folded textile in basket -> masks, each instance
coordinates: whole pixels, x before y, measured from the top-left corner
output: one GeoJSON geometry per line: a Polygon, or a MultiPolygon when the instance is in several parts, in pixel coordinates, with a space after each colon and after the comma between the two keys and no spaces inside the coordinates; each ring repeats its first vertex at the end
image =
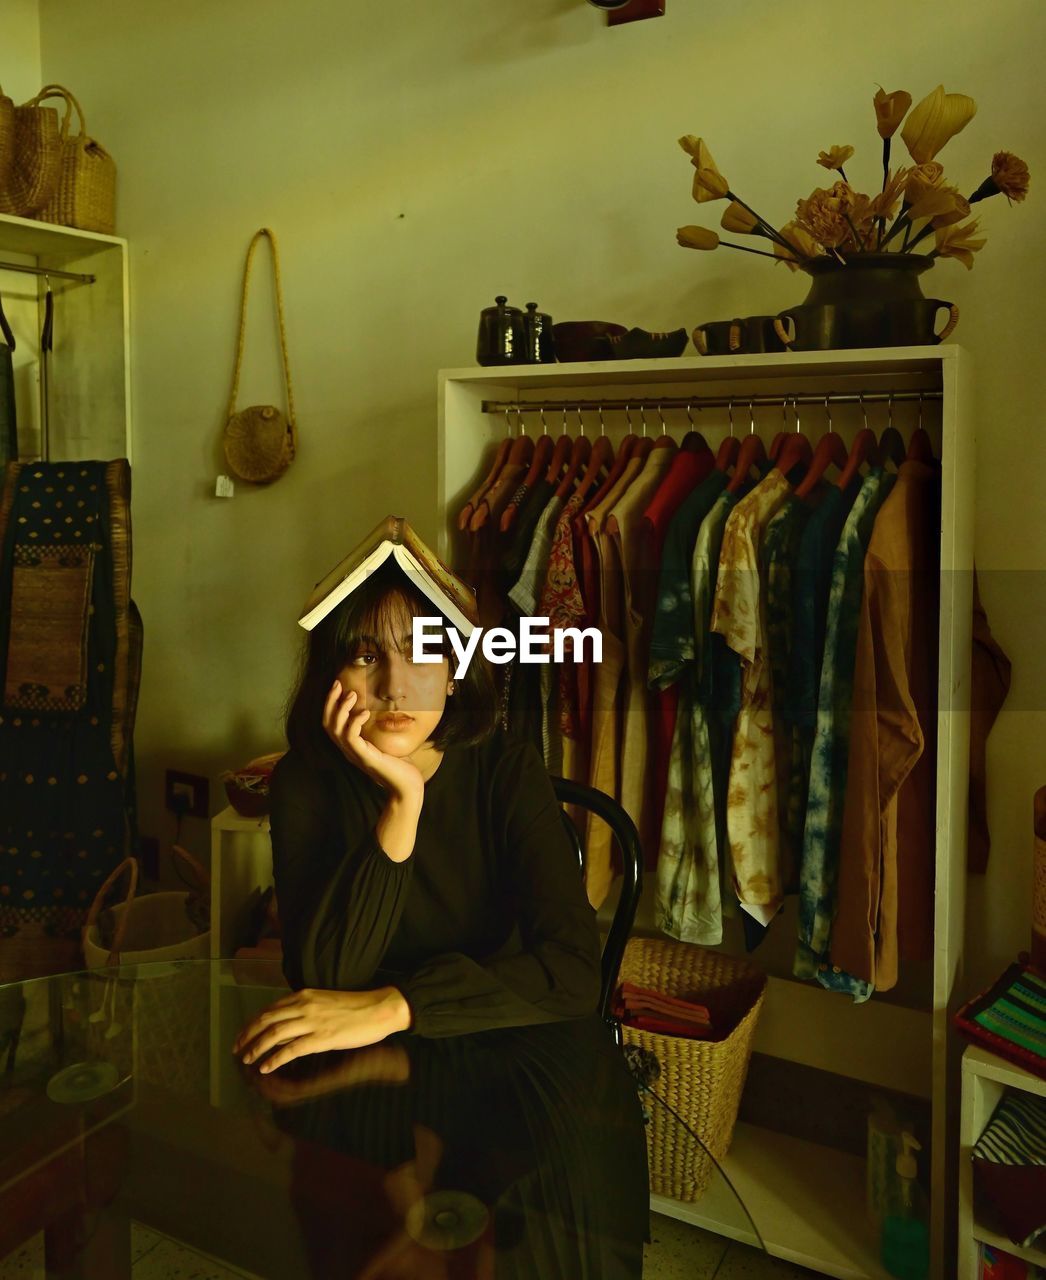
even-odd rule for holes
{"type": "Polygon", "coordinates": [[[616,1017],[627,1025],[664,1034],[675,1034],[700,1038],[712,1034],[712,1025],[708,1009],[700,1004],[653,990],[625,981],[619,984],[615,998],[613,1011],[616,1017]]]}
{"type": "Polygon", "coordinates": [[[1029,964],[1017,963],[1009,967],[993,986],[964,1005],[954,1016],[955,1025],[970,1038],[985,1045],[994,1052],[1019,1064],[1042,1078],[1046,1078],[1046,973],[1029,964]]]}
{"type": "Polygon", "coordinates": [[[972,1152],[977,1192],[991,1200],[1011,1240],[1025,1248],[1031,1248],[1046,1229],[1046,1099],[1013,1090],[1006,1092],[972,1152]]]}

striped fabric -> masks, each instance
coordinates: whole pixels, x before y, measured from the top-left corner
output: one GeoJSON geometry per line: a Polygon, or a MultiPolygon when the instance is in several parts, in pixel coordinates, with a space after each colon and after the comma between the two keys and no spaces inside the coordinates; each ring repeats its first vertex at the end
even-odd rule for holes
{"type": "Polygon", "coordinates": [[[993,1114],[991,1120],[973,1149],[972,1155],[996,1164],[1013,1165],[1046,1165],[1046,1099],[1022,1092],[1010,1090],[1005,1095],[993,1114]]]}
{"type": "Polygon", "coordinates": [[[1042,1058],[1046,1058],[1046,980],[1026,969],[990,1005],[974,1015],[974,1021],[990,1032],[1042,1058]]]}

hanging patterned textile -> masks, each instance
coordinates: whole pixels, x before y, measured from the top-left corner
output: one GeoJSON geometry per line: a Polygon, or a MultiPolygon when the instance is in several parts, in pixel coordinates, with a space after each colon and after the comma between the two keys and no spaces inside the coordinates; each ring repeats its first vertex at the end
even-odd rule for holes
{"type": "Polygon", "coordinates": [[[135,797],[132,737],[140,679],[142,638],[141,619],[131,597],[130,467],[122,458],[112,462],[8,463],[0,507],[0,983],[80,966],[79,931],[100,882],[136,844],[135,797]]]}

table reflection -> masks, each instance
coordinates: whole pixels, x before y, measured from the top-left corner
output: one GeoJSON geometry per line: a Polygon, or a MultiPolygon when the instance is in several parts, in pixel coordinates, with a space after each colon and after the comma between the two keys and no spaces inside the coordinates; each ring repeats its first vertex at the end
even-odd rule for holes
{"type": "MultiPolygon", "coordinates": [[[[262,962],[212,961],[64,975],[0,988],[0,1065],[7,1068],[0,1091],[0,1259],[43,1230],[48,1276],[129,1277],[131,1219],[266,1280],[392,1280],[396,1277],[489,1280],[562,1276],[616,1279],[639,1276],[650,1201],[635,1188],[638,1095],[621,1055],[606,1052],[607,1029],[595,1019],[432,1040],[406,1034],[357,1051],[310,1055],[268,1075],[241,1063],[230,1048],[243,1023],[287,990],[278,973],[262,962]]],[[[697,1161],[704,1158],[698,1140],[679,1126],[697,1161]]]]}

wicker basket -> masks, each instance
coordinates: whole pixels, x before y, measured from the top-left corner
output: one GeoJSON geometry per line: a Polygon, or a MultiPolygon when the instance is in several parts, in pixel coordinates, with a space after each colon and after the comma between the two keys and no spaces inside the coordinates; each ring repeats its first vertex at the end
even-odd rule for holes
{"type": "Polygon", "coordinates": [[[15,140],[15,107],[13,101],[4,95],[0,86],[0,191],[6,188],[12,170],[15,140]]]}
{"type": "Polygon", "coordinates": [[[58,84],[48,84],[32,102],[37,104],[49,98],[61,98],[67,103],[67,113],[74,108],[79,119],[79,133],[75,134],[63,129],[60,166],[56,185],[50,198],[35,215],[40,221],[111,235],[115,229],[116,164],[113,158],[99,143],[87,135],[83,111],[76,97],[68,90],[58,84]]]}
{"type": "MultiPolygon", "coordinates": [[[[708,1007],[714,1026],[731,1028],[723,1039],[711,1041],[665,1035],[622,1026],[624,1040],[654,1053],[662,1071],[654,1090],[695,1133],[716,1161],[725,1156],[730,1146],[750,1058],[754,1031],[765,993],[766,976],[746,962],[695,946],[666,940],[634,938],[627,944],[619,978],[672,995],[696,999],[708,1007]]],[[[713,1176],[715,1166],[667,1111],[655,1102],[647,1131],[651,1191],[685,1202],[698,1201],[713,1176]]]]}
{"type": "Polygon", "coordinates": [[[63,144],[67,136],[71,108],[68,103],[65,119],[59,127],[58,112],[53,108],[40,106],[35,99],[13,110],[13,142],[9,172],[0,175],[0,213],[32,218],[50,200],[56,188],[61,167],[63,144]]]}

